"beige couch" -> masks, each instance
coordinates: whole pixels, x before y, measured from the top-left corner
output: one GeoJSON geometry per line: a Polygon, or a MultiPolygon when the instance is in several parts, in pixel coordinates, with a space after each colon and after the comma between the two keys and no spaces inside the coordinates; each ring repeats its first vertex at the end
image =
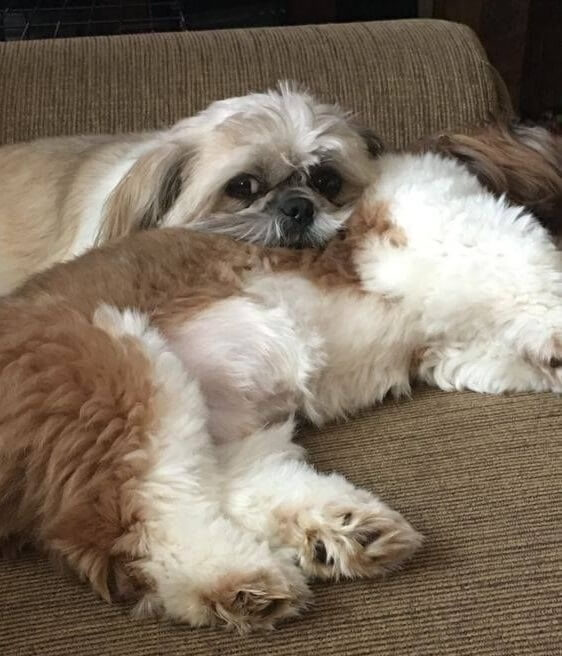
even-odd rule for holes
{"type": "MultiPolygon", "coordinates": [[[[123,607],[105,605],[77,582],[57,576],[41,556],[28,554],[15,561],[0,561],[0,653],[4,656],[162,656],[315,654],[327,656],[549,655],[562,653],[562,407],[559,399],[546,395],[496,398],[417,389],[413,400],[391,401],[346,424],[306,433],[302,438],[320,469],[337,469],[359,484],[376,490],[427,535],[426,547],[407,568],[382,582],[365,581],[315,586],[316,604],[311,612],[271,633],[242,637],[215,630],[195,630],[154,621],[134,622],[123,607]]],[[[482,122],[488,113],[510,109],[503,88],[472,33],[459,25],[434,21],[405,21],[335,26],[179,34],[0,44],[0,143],[62,133],[138,130],[164,125],[204,107],[210,100],[272,85],[280,78],[300,79],[325,98],[353,108],[391,144],[402,145],[439,128],[482,122]]]]}

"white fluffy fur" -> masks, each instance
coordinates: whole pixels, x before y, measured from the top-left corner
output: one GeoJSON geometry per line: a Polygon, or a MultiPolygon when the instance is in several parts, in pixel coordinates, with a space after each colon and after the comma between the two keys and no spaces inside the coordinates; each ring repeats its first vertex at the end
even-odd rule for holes
{"type": "MultiPolygon", "coordinates": [[[[422,349],[421,365],[415,375],[444,389],[468,389],[491,393],[514,391],[562,391],[562,368],[549,365],[562,357],[562,257],[543,228],[523,208],[513,207],[483,190],[475,179],[458,163],[431,155],[387,155],[378,161],[379,172],[364,201],[367,213],[379,203],[387,205],[389,220],[405,234],[406,244],[399,247],[374,230],[356,257],[364,296],[348,290],[323,290],[296,273],[254,277],[248,281],[248,290],[267,307],[282,308],[310,348],[316,350],[314,360],[323,364],[309,377],[308,394],[302,397],[302,409],[315,419],[319,416],[328,419],[383,398],[389,391],[398,394],[409,391],[411,356],[422,349]]],[[[252,349],[250,335],[242,347],[252,349]]]]}
{"type": "MultiPolygon", "coordinates": [[[[420,537],[405,520],[369,492],[357,489],[339,475],[321,475],[304,462],[301,448],[292,443],[292,412],[299,411],[316,421],[330,419],[382,399],[388,392],[407,393],[412,375],[445,389],[471,389],[492,394],[515,390],[562,392],[562,259],[547,235],[531,215],[489,195],[461,165],[435,156],[388,155],[380,159],[377,175],[365,198],[362,211],[366,217],[378,206],[385,206],[389,222],[405,236],[399,243],[375,228],[364,237],[356,261],[362,289],[321,287],[299,273],[251,273],[246,284],[247,295],[217,302],[163,339],[140,317],[103,308],[97,321],[114,335],[126,330],[141,340],[152,363],[163,404],[154,435],[154,455],[154,465],[142,486],[151,515],[146,541],[146,571],[156,582],[154,603],[164,606],[169,615],[197,624],[213,621],[204,599],[225,579],[243,580],[233,594],[252,592],[257,598],[282,594],[285,616],[299,610],[308,594],[303,575],[327,578],[374,575],[396,566],[420,545],[420,537]],[[272,575],[264,583],[262,572],[272,575]]],[[[223,609],[223,618],[245,629],[253,624],[252,616],[234,619],[223,609]]]]}
{"type": "MultiPolygon", "coordinates": [[[[197,383],[159,333],[150,326],[146,316],[101,305],[95,314],[95,323],[117,339],[127,337],[136,339],[151,362],[159,409],[149,448],[128,455],[154,464],[136,489],[145,512],[142,541],[143,573],[154,582],[154,590],[138,603],[137,614],[157,612],[194,626],[224,622],[244,632],[256,624],[263,628],[277,620],[297,614],[306,604],[310,595],[305,575],[332,578],[374,575],[394,567],[418,546],[421,538],[402,517],[366,491],[356,489],[340,475],[320,475],[302,460],[302,449],[291,442],[295,426],[291,420],[218,447],[207,429],[213,424],[197,383]],[[241,597],[248,611],[236,607],[235,611],[212,600],[226,586],[234,606],[241,597]],[[317,562],[317,546],[321,541],[326,551],[326,562],[317,562]]],[[[241,367],[242,385],[253,382],[242,380],[248,369],[248,362],[241,367]]],[[[303,384],[298,375],[288,386],[303,384]]]]}
{"type": "Polygon", "coordinates": [[[304,178],[289,185],[299,195],[309,198],[315,205],[315,218],[300,245],[315,246],[323,244],[339,230],[351,213],[356,196],[332,203],[314,192],[305,179],[309,169],[326,160],[337,168],[342,176],[360,190],[366,186],[372,173],[372,161],[364,135],[350,120],[350,116],[337,106],[318,102],[307,92],[287,83],[281,83],[278,90],[225,99],[214,103],[196,116],[179,122],[169,131],[168,140],[180,147],[187,144],[195,150],[192,166],[195,173],[163,220],[164,225],[174,226],[186,224],[195,229],[216,232],[252,242],[273,245],[293,245],[286,232],[287,228],[275,207],[278,190],[286,186],[284,181],[295,173],[304,178]],[[228,181],[239,173],[253,173],[267,177],[267,192],[246,206],[222,213],[214,208],[228,181]]]}
{"type": "Polygon", "coordinates": [[[546,232],[529,213],[485,192],[471,175],[458,163],[428,154],[421,158],[413,156],[386,156],[379,166],[380,174],[368,197],[370,203],[382,201],[389,203],[392,221],[406,232],[408,243],[406,248],[381,247],[376,241],[364,253],[361,267],[365,288],[398,299],[404,312],[417,317],[416,325],[427,351],[420,376],[444,389],[468,389],[491,393],[510,391],[562,391],[562,368],[548,366],[551,359],[559,359],[562,354],[562,257],[546,232]]]}
{"type": "MultiPolygon", "coordinates": [[[[159,413],[152,433],[151,448],[129,455],[153,463],[137,491],[148,514],[142,523],[144,535],[144,571],[155,583],[154,592],[142,599],[137,609],[138,613],[158,611],[178,620],[196,626],[211,624],[217,622],[216,611],[207,601],[217,587],[233,585],[239,586],[232,594],[248,591],[258,596],[271,592],[263,587],[263,573],[267,572],[267,582],[276,594],[287,600],[285,615],[295,614],[310,595],[303,575],[283,550],[273,554],[265,540],[257,541],[251,532],[243,531],[222,513],[222,477],[218,469],[216,452],[207,428],[208,412],[197,383],[189,374],[161,336],[149,325],[146,317],[130,311],[121,312],[103,305],[96,313],[95,322],[116,338],[129,336],[138,340],[152,365],[152,378],[158,393],[159,413]]],[[[224,616],[223,620],[235,623],[241,631],[251,627],[252,618],[224,616]]]]}

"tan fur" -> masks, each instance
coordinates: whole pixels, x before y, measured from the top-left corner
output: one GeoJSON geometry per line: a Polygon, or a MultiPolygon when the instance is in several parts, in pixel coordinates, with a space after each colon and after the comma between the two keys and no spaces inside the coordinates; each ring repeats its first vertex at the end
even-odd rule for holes
{"type": "Polygon", "coordinates": [[[381,202],[374,204],[367,199],[363,199],[359,204],[349,221],[349,232],[355,237],[360,237],[368,233],[373,234],[386,241],[395,247],[399,248],[407,246],[407,239],[406,235],[402,229],[393,223],[388,204],[381,202]]]}
{"type": "Polygon", "coordinates": [[[295,246],[323,246],[346,220],[355,201],[370,182],[373,160],[382,147],[372,133],[354,124],[340,107],[322,104],[304,92],[280,84],[279,90],[217,101],[202,112],[161,131],[129,135],[54,138],[0,148],[0,296],[9,293],[31,275],[61,261],[72,259],[95,245],[107,244],[137,230],[183,225],[256,243],[295,246]],[[313,207],[312,224],[294,220],[289,205],[292,196],[305,200],[313,207]],[[244,177],[249,189],[238,187],[244,177]]]}
{"type": "MultiPolygon", "coordinates": [[[[89,252],[77,261],[67,262],[33,278],[18,291],[17,298],[34,299],[34,303],[40,302],[44,293],[59,295],[64,289],[64,298],[86,317],[90,318],[101,302],[119,308],[133,307],[142,313],[148,314],[158,326],[165,326],[176,313],[191,314],[199,311],[214,301],[230,296],[241,289],[245,272],[251,269],[267,267],[260,248],[221,237],[187,232],[180,228],[167,228],[162,230],[136,234],[122,241],[89,252]]],[[[294,267],[305,252],[294,252],[294,267]]]]}
{"type": "Polygon", "coordinates": [[[40,299],[44,293],[59,294],[64,290],[64,298],[89,318],[101,302],[120,308],[133,307],[148,315],[162,328],[178,313],[187,316],[200,311],[215,301],[233,295],[242,288],[246,274],[250,271],[286,271],[295,270],[316,284],[323,287],[346,286],[359,287],[352,253],[358,248],[361,237],[372,231],[378,235],[394,234],[397,229],[390,220],[387,205],[379,204],[366,210],[360,207],[349,220],[349,229],[321,250],[305,249],[295,250],[279,248],[271,249],[202,233],[187,233],[180,228],[166,228],[149,235],[140,233],[119,242],[91,251],[81,258],[79,263],[67,262],[33,278],[18,291],[17,297],[40,299]]]}
{"type": "Polygon", "coordinates": [[[147,138],[139,134],[128,137],[102,136],[56,138],[0,147],[0,254],[0,295],[12,290],[32,274],[42,270],[66,258],[79,229],[79,217],[91,201],[92,190],[112,166],[121,160],[130,147],[147,138]]]}
{"type": "Polygon", "coordinates": [[[275,619],[288,613],[292,591],[284,586],[279,585],[266,570],[250,577],[246,574],[232,575],[224,577],[214,589],[205,594],[203,598],[209,609],[218,622],[223,622],[228,626],[236,628],[241,632],[247,631],[250,617],[260,617],[264,627],[272,627],[275,619]]]}
{"type": "Polygon", "coordinates": [[[420,366],[424,361],[426,357],[429,352],[429,347],[421,347],[414,350],[411,356],[410,370],[413,374],[418,371],[420,366]]]}
{"type": "MultiPolygon", "coordinates": [[[[65,562],[106,599],[144,598],[138,611],[155,610],[146,594],[154,585],[141,566],[146,553],[145,522],[150,518],[137,488],[156,457],[150,445],[162,412],[153,383],[151,365],[135,338],[114,332],[110,318],[98,309],[104,304],[120,309],[131,308],[148,316],[151,324],[169,334],[176,324],[220,299],[242,294],[249,272],[304,271],[309,280],[324,288],[346,286],[360,293],[352,257],[363,233],[380,229],[387,207],[378,207],[369,218],[366,212],[356,215],[346,236],[332,241],[324,251],[268,249],[216,236],[188,232],[181,228],[141,232],[35,276],[16,293],[0,301],[0,533],[0,542],[27,541],[65,562]]],[[[267,572],[240,572],[241,580],[229,577],[203,593],[211,620],[245,628],[250,614],[254,623],[269,627],[276,618],[294,613],[294,590],[275,587],[267,572]]],[[[355,517],[349,528],[349,563],[358,572],[372,574],[385,565],[374,558],[368,535],[372,528],[365,518],[355,517]]],[[[333,534],[322,534],[307,518],[287,516],[285,530],[310,533],[310,572],[327,577],[331,569],[315,562],[315,539],[330,540],[333,534]]],[[[333,518],[334,536],[340,518],[333,518]]]]}
{"type": "Polygon", "coordinates": [[[466,165],[492,193],[498,195],[505,194],[513,204],[527,206],[554,235],[562,234],[562,138],[542,128],[519,125],[512,126],[498,123],[493,123],[485,127],[464,133],[445,133],[424,139],[415,146],[414,150],[435,152],[458,159],[466,165]]]}
{"type": "Polygon", "coordinates": [[[366,510],[362,511],[343,505],[334,505],[324,509],[324,514],[320,517],[301,508],[281,507],[275,510],[275,515],[284,544],[306,545],[300,564],[316,578],[323,579],[333,577],[333,564],[330,560],[329,545],[334,542],[343,541],[346,547],[346,558],[348,563],[352,564],[353,571],[365,576],[382,573],[393,561],[396,556],[407,549],[407,544],[391,540],[396,534],[397,525],[391,519],[379,520],[366,510]],[[391,550],[379,551],[375,546],[381,543],[392,543],[391,550]]]}
{"type": "MultiPolygon", "coordinates": [[[[268,250],[216,236],[189,233],[180,228],[138,233],[122,242],[91,251],[82,257],[34,277],[16,293],[0,303],[0,542],[24,539],[62,559],[104,598],[125,598],[143,593],[152,584],[134,565],[143,555],[143,505],[135,495],[136,483],[151,463],[127,457],[145,446],[158,415],[148,362],[133,338],[114,335],[95,312],[104,303],[121,309],[130,307],[148,315],[166,333],[177,319],[200,311],[216,300],[240,293],[248,271],[305,269],[318,284],[356,285],[354,275],[345,262],[351,253],[345,240],[335,241],[323,252],[268,250]]],[[[266,601],[250,588],[245,599],[230,600],[243,615],[248,604],[262,604],[266,625],[282,609],[286,592],[266,601]]],[[[217,617],[230,613],[226,599],[233,588],[226,583],[213,600],[217,617]]]]}
{"type": "Polygon", "coordinates": [[[167,228],[149,233],[139,233],[122,241],[88,252],[77,262],[67,262],[33,278],[18,291],[18,298],[40,299],[44,293],[59,295],[63,289],[65,299],[87,316],[91,316],[101,302],[120,308],[133,307],[148,315],[160,326],[164,326],[174,314],[181,313],[185,316],[199,311],[214,301],[233,295],[242,288],[246,274],[250,271],[285,271],[296,270],[320,286],[358,285],[358,281],[352,259],[352,252],[357,247],[356,238],[370,227],[351,220],[351,231],[332,241],[322,250],[271,249],[232,240],[221,236],[187,232],[180,228],[167,228]]]}
{"type": "Polygon", "coordinates": [[[403,230],[394,224],[387,203],[378,203],[360,202],[347,224],[347,229],[322,250],[305,250],[295,251],[279,249],[268,251],[267,257],[272,267],[278,270],[298,270],[301,275],[320,287],[328,288],[345,286],[355,288],[360,291],[359,280],[354,262],[354,254],[361,246],[361,240],[368,234],[373,234],[396,247],[406,247],[407,239],[403,230]]]}
{"type": "Polygon", "coordinates": [[[282,271],[299,270],[300,274],[321,287],[328,288],[346,286],[359,286],[359,281],[355,267],[353,263],[352,252],[354,248],[354,242],[350,235],[342,233],[341,237],[332,241],[325,249],[320,251],[308,250],[293,251],[279,249],[267,254],[267,261],[274,270],[282,271]]]}
{"type": "Polygon", "coordinates": [[[127,455],[143,446],[156,415],[152,400],[153,392],[147,362],[134,342],[124,339],[117,343],[85,316],[62,301],[41,301],[37,303],[6,302],[0,308],[0,394],[3,400],[0,409],[0,450],[2,454],[0,473],[0,536],[3,540],[24,535],[38,546],[61,557],[106,599],[110,598],[109,583],[127,563],[143,556],[140,540],[129,540],[125,550],[119,547],[123,535],[132,535],[141,516],[141,508],[130,483],[140,477],[147,463],[127,459],[127,455]]]}

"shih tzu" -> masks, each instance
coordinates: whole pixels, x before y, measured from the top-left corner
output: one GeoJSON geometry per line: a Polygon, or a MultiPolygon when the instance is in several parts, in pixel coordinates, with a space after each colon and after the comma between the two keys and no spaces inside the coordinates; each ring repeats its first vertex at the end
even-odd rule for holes
{"type": "MultiPolygon", "coordinates": [[[[137,598],[139,612],[155,612],[193,625],[222,624],[242,630],[269,626],[302,610],[310,596],[306,578],[370,577],[395,568],[418,549],[421,537],[403,518],[368,491],[358,489],[338,474],[321,475],[303,461],[302,448],[292,443],[294,412],[319,423],[349,413],[392,394],[407,393],[412,379],[421,379],[444,390],[467,389],[488,393],[522,390],[562,392],[562,256],[538,221],[526,210],[495,197],[457,161],[431,154],[385,154],[377,160],[372,182],[347,225],[323,250],[275,249],[176,228],[140,232],[41,273],[0,303],[0,540],[27,540],[64,560],[104,598],[137,598]]],[[[199,169],[217,180],[219,171],[199,169]]]]}
{"type": "Polygon", "coordinates": [[[186,225],[257,243],[297,247],[321,245],[341,227],[370,177],[372,161],[382,148],[379,140],[368,130],[358,127],[339,107],[320,103],[307,93],[282,83],[278,90],[217,101],[199,114],[160,132],[122,136],[88,136],[50,139],[0,147],[0,294],[9,292],[31,274],[78,255],[90,248],[139,229],[186,225]]]}

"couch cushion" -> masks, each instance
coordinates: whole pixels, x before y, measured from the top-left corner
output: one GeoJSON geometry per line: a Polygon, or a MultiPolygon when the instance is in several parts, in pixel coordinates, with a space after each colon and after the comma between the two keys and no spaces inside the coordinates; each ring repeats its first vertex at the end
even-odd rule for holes
{"type": "Polygon", "coordinates": [[[165,126],[206,106],[213,99],[264,89],[285,78],[305,83],[326,100],[337,101],[358,113],[390,143],[400,146],[431,131],[466,123],[480,123],[489,112],[495,113],[508,101],[474,34],[466,27],[440,21],[408,20],[379,23],[222,31],[21,42],[0,44],[0,143],[60,134],[136,131],[165,126]]]}
{"type": "MultiPolygon", "coordinates": [[[[547,395],[496,398],[467,394],[446,394],[422,388],[410,401],[388,403],[347,423],[307,433],[303,438],[314,462],[324,470],[337,470],[377,492],[428,536],[424,550],[405,569],[382,582],[353,582],[316,586],[316,606],[310,613],[270,634],[240,637],[215,630],[191,630],[165,623],[132,621],[124,608],[105,606],[80,584],[55,575],[43,558],[31,554],[14,561],[0,561],[0,652],[4,656],[113,655],[279,655],[321,653],[334,656],[539,655],[557,654],[562,640],[562,576],[560,543],[562,534],[562,440],[560,400],[547,395]]],[[[354,108],[390,142],[400,146],[424,133],[453,125],[482,122],[487,113],[509,105],[474,35],[464,27],[435,21],[405,21],[390,23],[72,40],[0,44],[0,142],[55,134],[146,129],[165,125],[206,105],[212,99],[266,87],[281,77],[300,79],[327,98],[354,108]]]]}
{"type": "Polygon", "coordinates": [[[122,608],[106,606],[78,583],[57,577],[44,560],[30,555],[14,562],[0,561],[0,641],[3,656],[96,656],[108,654],[115,656],[186,656],[268,656],[317,653],[327,656],[433,656],[452,653],[458,656],[555,655],[562,645],[562,572],[561,561],[562,513],[562,441],[560,401],[549,395],[526,395],[498,398],[469,394],[448,394],[420,388],[410,401],[390,402],[350,422],[321,431],[308,431],[303,439],[314,462],[323,470],[338,470],[357,483],[374,490],[403,513],[427,536],[425,548],[409,565],[383,582],[349,582],[315,585],[316,603],[313,611],[271,633],[243,637],[216,630],[195,630],[152,621],[134,622],[122,608]]]}

